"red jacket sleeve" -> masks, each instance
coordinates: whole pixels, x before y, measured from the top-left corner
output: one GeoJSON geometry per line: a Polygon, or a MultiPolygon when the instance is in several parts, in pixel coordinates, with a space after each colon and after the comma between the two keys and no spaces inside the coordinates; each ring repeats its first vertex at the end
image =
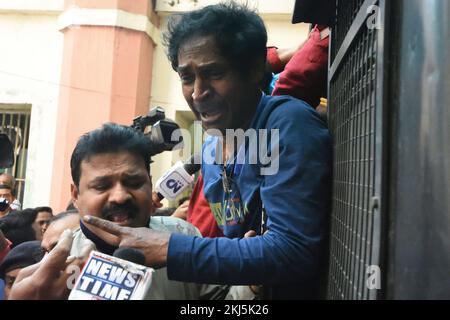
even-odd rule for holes
{"type": "Polygon", "coordinates": [[[286,65],[284,70],[280,75],[272,95],[289,95],[302,100],[314,107],[318,106],[320,102],[320,98],[327,96],[328,57],[329,37],[321,38],[321,29],[316,25],[309,38],[302,48],[298,50],[286,65]]]}

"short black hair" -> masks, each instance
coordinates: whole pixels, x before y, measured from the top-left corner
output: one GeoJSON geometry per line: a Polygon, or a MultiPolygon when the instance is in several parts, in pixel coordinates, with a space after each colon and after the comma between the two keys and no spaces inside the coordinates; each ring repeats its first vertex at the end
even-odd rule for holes
{"type": "Polygon", "coordinates": [[[43,259],[44,253],[41,247],[41,241],[28,241],[18,245],[11,250],[0,264],[0,278],[4,279],[7,272],[20,268],[24,268],[37,263],[43,259]]]}
{"type": "Polygon", "coordinates": [[[150,156],[152,145],[151,140],[141,132],[126,126],[112,123],[107,123],[100,128],[89,132],[80,137],[72,154],[70,163],[72,179],[75,185],[79,187],[81,172],[81,161],[88,160],[91,156],[108,153],[116,153],[125,151],[142,158],[146,165],[146,169],[149,173],[150,156]]]}
{"type": "Polygon", "coordinates": [[[254,11],[249,9],[246,5],[238,4],[234,2],[227,2],[215,5],[211,5],[195,11],[172,15],[169,19],[167,29],[163,34],[163,40],[164,44],[167,48],[167,55],[173,69],[177,72],[178,66],[178,54],[181,46],[195,36],[214,36],[217,45],[223,57],[228,61],[243,75],[248,75],[257,60],[265,63],[267,51],[267,32],[263,21],[259,15],[254,11]]]}
{"type": "Polygon", "coordinates": [[[47,206],[42,206],[40,207],[36,207],[35,210],[37,213],[45,211],[46,212],[48,212],[52,214],[53,216],[53,212],[52,208],[51,208],[47,206]]]}
{"type": "Polygon", "coordinates": [[[55,222],[61,220],[62,220],[70,216],[75,215],[79,215],[79,212],[76,210],[69,210],[57,214],[50,219],[49,224],[50,225],[55,222]]]}
{"type": "Polygon", "coordinates": [[[25,209],[21,211],[14,211],[5,216],[0,219],[0,228],[4,234],[5,237],[12,242],[12,248],[24,242],[36,240],[36,235],[34,230],[32,227],[37,215],[37,211],[33,209],[25,209]]]}

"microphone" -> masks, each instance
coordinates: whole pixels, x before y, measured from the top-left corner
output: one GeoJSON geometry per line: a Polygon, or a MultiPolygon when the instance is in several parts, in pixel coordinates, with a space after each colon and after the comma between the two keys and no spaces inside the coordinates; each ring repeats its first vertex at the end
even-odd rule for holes
{"type": "Polygon", "coordinates": [[[152,274],[154,269],[143,266],[145,259],[144,255],[138,250],[124,247],[116,250],[112,256],[96,251],[92,251],[79,276],[69,296],[69,300],[143,300],[147,294],[152,282],[152,274]]]}
{"type": "Polygon", "coordinates": [[[125,247],[121,247],[114,251],[113,255],[114,257],[141,265],[145,265],[145,258],[143,254],[139,250],[132,248],[125,247]]]}
{"type": "Polygon", "coordinates": [[[170,200],[174,200],[194,181],[193,174],[200,170],[201,166],[201,155],[196,153],[183,163],[184,162],[179,161],[167,172],[159,179],[157,181],[155,186],[155,190],[158,196],[159,200],[166,198],[170,200]]]}

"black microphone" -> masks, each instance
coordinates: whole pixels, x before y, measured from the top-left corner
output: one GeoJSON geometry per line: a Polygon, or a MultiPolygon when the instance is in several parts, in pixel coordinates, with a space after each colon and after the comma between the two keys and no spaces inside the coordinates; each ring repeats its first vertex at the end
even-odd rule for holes
{"type": "Polygon", "coordinates": [[[201,154],[196,153],[183,163],[180,161],[178,162],[156,182],[155,186],[155,190],[158,196],[159,200],[166,198],[170,200],[175,200],[177,196],[181,194],[193,181],[192,175],[201,169],[201,154]]]}
{"type": "Polygon", "coordinates": [[[136,249],[127,247],[121,247],[114,251],[113,256],[118,258],[132,262],[141,265],[145,265],[145,257],[142,252],[136,249]]]}

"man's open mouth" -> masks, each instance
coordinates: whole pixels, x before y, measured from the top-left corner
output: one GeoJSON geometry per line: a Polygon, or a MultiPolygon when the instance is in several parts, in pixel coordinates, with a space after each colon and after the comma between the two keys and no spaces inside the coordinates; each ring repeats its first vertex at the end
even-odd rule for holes
{"type": "Polygon", "coordinates": [[[133,216],[132,214],[128,212],[121,211],[119,212],[112,212],[108,214],[105,218],[110,221],[113,222],[120,224],[124,224],[131,220],[133,216]]]}
{"type": "Polygon", "coordinates": [[[200,113],[201,119],[204,122],[214,122],[218,120],[222,115],[222,112],[218,109],[213,109],[203,112],[200,113]]]}

